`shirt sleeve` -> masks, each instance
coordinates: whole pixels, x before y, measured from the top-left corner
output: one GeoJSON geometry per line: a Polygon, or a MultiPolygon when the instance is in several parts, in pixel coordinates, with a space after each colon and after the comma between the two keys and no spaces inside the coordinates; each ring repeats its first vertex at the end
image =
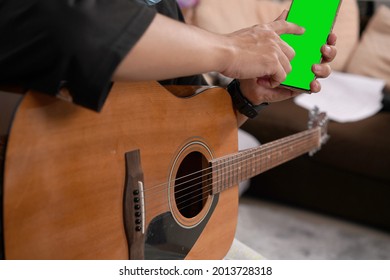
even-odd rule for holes
{"type": "Polygon", "coordinates": [[[140,38],[155,17],[156,10],[133,0],[7,0],[0,11],[0,32],[3,36],[2,43],[0,47],[0,81],[22,84],[28,88],[41,91],[55,95],[61,86],[66,86],[72,96],[74,103],[99,111],[102,107],[110,89],[112,76],[117,66],[140,38]]]}

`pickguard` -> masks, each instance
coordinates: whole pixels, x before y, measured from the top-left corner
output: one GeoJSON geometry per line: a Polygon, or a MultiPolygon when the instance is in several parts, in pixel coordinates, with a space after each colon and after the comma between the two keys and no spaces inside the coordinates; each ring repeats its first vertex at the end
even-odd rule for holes
{"type": "Polygon", "coordinates": [[[145,259],[153,260],[154,259],[184,259],[190,251],[202,233],[210,218],[218,202],[219,194],[214,196],[212,204],[207,214],[201,222],[196,226],[192,228],[184,228],[177,223],[170,212],[162,214],[154,218],[150,223],[146,233],[145,247],[145,259]]]}

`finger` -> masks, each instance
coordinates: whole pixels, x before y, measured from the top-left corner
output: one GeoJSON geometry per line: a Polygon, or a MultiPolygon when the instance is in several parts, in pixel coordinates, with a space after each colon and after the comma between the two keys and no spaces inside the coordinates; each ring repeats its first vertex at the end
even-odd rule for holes
{"type": "Polygon", "coordinates": [[[312,81],[310,84],[310,88],[311,92],[316,93],[320,91],[321,89],[321,84],[316,80],[312,81]]]}
{"type": "Polygon", "coordinates": [[[328,45],[325,45],[321,47],[321,51],[323,59],[323,62],[329,62],[333,61],[336,56],[337,52],[337,51],[336,47],[328,45]]]}
{"type": "Polygon", "coordinates": [[[275,74],[270,76],[269,83],[270,88],[275,88],[279,86],[286,78],[287,74],[283,67],[282,68],[282,64],[278,64],[280,65],[277,65],[275,74]]]}
{"type": "Polygon", "coordinates": [[[272,89],[277,88],[284,79],[285,79],[286,75],[284,72],[282,67],[280,67],[280,71],[273,75],[268,75],[261,77],[257,78],[257,84],[267,89],[272,89]]]}
{"type": "Polygon", "coordinates": [[[289,89],[282,87],[278,87],[270,89],[262,89],[262,92],[268,95],[266,102],[277,102],[292,98],[302,94],[302,92],[297,91],[293,91],[289,89]]]}
{"type": "MultiPolygon", "coordinates": [[[[289,57],[287,56],[283,53],[282,52],[279,56],[279,62],[283,68],[285,73],[287,74],[291,72],[292,68],[290,61],[291,59],[287,58],[289,57]]],[[[285,80],[283,78],[283,80],[281,82],[285,80]]]]}
{"type": "Polygon", "coordinates": [[[287,22],[283,20],[277,20],[279,21],[275,21],[269,24],[269,27],[273,30],[279,35],[284,34],[293,34],[300,35],[304,33],[305,31],[305,29],[304,28],[292,23],[287,22]]]}
{"type": "Polygon", "coordinates": [[[328,37],[327,44],[330,45],[334,46],[336,45],[337,37],[335,33],[331,33],[328,37]]]}
{"type": "Polygon", "coordinates": [[[329,64],[315,64],[314,66],[313,64],[312,70],[315,75],[320,78],[324,78],[328,77],[331,73],[331,68],[329,64]]]}
{"type": "Polygon", "coordinates": [[[286,20],[288,14],[288,10],[282,10],[284,11],[280,14],[282,15],[279,15],[277,19],[275,19],[275,21],[282,20],[286,20]]]}
{"type": "Polygon", "coordinates": [[[302,94],[302,92],[296,91],[291,90],[286,88],[280,87],[277,88],[272,90],[276,90],[278,91],[279,99],[284,100],[290,98],[295,97],[301,94],[302,94]]]}
{"type": "Polygon", "coordinates": [[[268,89],[270,88],[270,84],[269,79],[270,81],[270,76],[262,76],[264,77],[260,77],[256,79],[257,84],[260,86],[266,88],[264,89],[268,89]]]}
{"type": "Polygon", "coordinates": [[[278,43],[280,47],[283,52],[287,57],[290,61],[295,57],[295,53],[296,54],[294,49],[284,41],[281,38],[278,43]]]}

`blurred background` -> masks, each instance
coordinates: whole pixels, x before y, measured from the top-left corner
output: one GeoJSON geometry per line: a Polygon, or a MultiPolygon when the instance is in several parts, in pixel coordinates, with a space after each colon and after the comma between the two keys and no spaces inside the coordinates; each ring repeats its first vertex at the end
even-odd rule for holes
{"type": "MultiPolygon", "coordinates": [[[[390,63],[390,0],[369,1],[343,0],[334,29],[338,37],[337,45],[338,55],[332,65],[333,73],[325,84],[333,89],[330,93],[324,92],[317,93],[327,102],[333,92],[337,97],[327,104],[329,111],[336,107],[346,108],[353,103],[356,108],[348,114],[356,115],[354,120],[341,118],[335,114],[330,118],[327,128],[330,138],[314,156],[304,155],[257,176],[247,183],[240,186],[240,198],[237,234],[238,239],[269,259],[390,259],[390,63]],[[363,116],[357,113],[369,111],[363,116]],[[373,106],[368,110],[368,102],[373,106]],[[379,85],[375,90],[372,84],[379,85]],[[333,78],[338,77],[338,84],[333,78]]],[[[214,32],[225,33],[256,24],[273,21],[284,9],[288,9],[291,1],[251,0],[180,0],[187,22],[214,32]]],[[[249,121],[241,128],[246,137],[239,143],[242,149],[276,140],[307,129],[308,109],[293,100],[270,105],[258,118],[249,121]]],[[[17,105],[22,96],[14,94],[4,94],[0,106],[0,135],[7,133],[12,115],[9,111],[17,105]]],[[[224,86],[230,81],[217,73],[204,73],[210,84],[224,86]]]]}

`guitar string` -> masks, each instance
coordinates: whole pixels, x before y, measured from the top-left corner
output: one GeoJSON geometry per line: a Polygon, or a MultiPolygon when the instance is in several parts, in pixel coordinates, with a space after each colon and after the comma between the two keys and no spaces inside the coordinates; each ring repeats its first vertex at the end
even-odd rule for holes
{"type": "MultiPolygon", "coordinates": [[[[185,189],[183,189],[178,191],[174,191],[174,195],[176,196],[175,200],[185,199],[184,198],[185,196],[190,197],[190,195],[194,192],[198,193],[198,190],[189,193],[184,191],[190,188],[194,188],[195,184],[193,184],[185,189]],[[180,196],[176,195],[180,192],[184,193],[184,197],[183,195],[180,196]]],[[[207,180],[203,180],[206,175],[202,177],[199,177],[203,179],[201,183],[202,185],[206,184],[207,181],[211,181],[211,185],[216,185],[221,184],[219,180],[214,182],[208,178],[207,180]]],[[[226,177],[226,171],[228,171],[227,174],[229,174],[229,168],[233,168],[235,167],[228,167],[230,166],[223,168],[219,171],[221,173],[220,177],[226,177]]],[[[267,165],[267,161],[265,161],[260,158],[260,160],[255,159],[257,160],[255,162],[249,163],[245,164],[255,164],[259,165],[259,160],[261,165],[267,165]]],[[[205,192],[210,192],[209,188],[210,184],[204,186],[205,192]]],[[[173,187],[166,188],[165,187],[163,191],[168,191],[175,188],[175,186],[171,186],[173,187]]],[[[267,153],[274,157],[274,154],[272,150],[267,153]]],[[[240,162],[236,162],[235,165],[241,164],[240,163],[240,162]]],[[[148,198],[152,199],[153,195],[152,195],[148,198]]],[[[197,195],[201,196],[203,194],[201,193],[197,195]]],[[[187,198],[184,202],[185,202],[189,201],[188,200],[187,198]]],[[[157,207],[161,206],[162,205],[157,205],[157,207]]],[[[245,168],[245,165],[241,167],[245,168]]],[[[166,202],[162,202],[163,205],[166,202]]]]}
{"type": "MultiPolygon", "coordinates": [[[[272,156],[274,158],[277,156],[281,156],[280,151],[276,153],[274,151],[270,150],[268,153],[267,157],[264,161],[264,158],[261,158],[253,160],[245,165],[240,166],[244,169],[249,164],[260,164],[267,165],[267,160],[271,160],[272,156]]],[[[234,163],[233,166],[231,165],[223,168],[215,172],[221,172],[220,176],[223,177],[231,173],[228,169],[234,169],[230,171],[236,171],[234,167],[234,165],[238,165],[243,162],[245,162],[248,160],[242,160],[244,161],[234,163]]],[[[194,188],[194,184],[183,189],[174,192],[175,194],[181,192],[183,192],[190,188],[194,188]]],[[[290,141],[290,143],[285,143],[281,145],[277,145],[280,146],[284,145],[284,148],[290,149],[290,145],[286,146],[294,141],[290,141]]],[[[214,172],[210,173],[202,175],[204,176],[199,176],[197,179],[203,178],[208,176],[214,172]]],[[[164,183],[164,188],[160,191],[166,191],[169,189],[165,187],[169,184],[169,182],[165,184],[164,183]]],[[[225,164],[234,161],[234,159],[231,160],[220,164],[225,164]]],[[[179,186],[177,185],[173,186],[168,188],[173,188],[179,186]]],[[[214,184],[219,183],[219,181],[215,181],[214,184]]],[[[157,195],[159,194],[155,192],[152,194],[157,195]]],[[[176,180],[172,180],[173,183],[176,180]]],[[[151,194],[150,197],[154,197],[151,194]]],[[[177,197],[178,200],[181,197],[177,197]]],[[[190,180],[191,181],[186,181],[188,182],[192,181],[190,180]]],[[[208,187],[210,186],[205,186],[208,187]]]]}
{"type": "MultiPolygon", "coordinates": [[[[284,145],[291,144],[291,142],[296,142],[296,140],[300,140],[304,141],[306,136],[314,133],[312,132],[317,132],[313,129],[298,133],[291,136],[277,140],[272,142],[266,143],[260,146],[244,150],[236,153],[241,156],[231,160],[232,161],[238,158],[242,158],[244,159],[236,164],[247,161],[247,156],[257,152],[261,152],[265,149],[269,148],[272,150],[284,145]]],[[[223,162],[214,166],[211,166],[186,175],[179,178],[173,179],[170,181],[161,183],[147,189],[145,192],[153,191],[157,188],[162,187],[162,190],[165,190],[165,187],[169,184],[197,174],[203,173],[214,168],[218,168],[220,165],[230,163],[228,160],[227,162],[223,162]]],[[[212,175],[212,172],[207,174],[202,174],[197,178],[204,176],[212,175]]],[[[230,155],[227,155],[223,157],[219,158],[219,160],[225,157],[233,156],[234,154],[230,155]]],[[[186,181],[179,184],[184,184],[189,183],[186,181]]],[[[188,181],[197,179],[194,178],[188,181]]]]}
{"type": "MultiPolygon", "coordinates": [[[[191,179],[174,185],[177,187],[203,177],[212,175],[214,173],[212,172],[201,174],[207,171],[218,168],[224,164],[229,164],[234,161],[237,161],[232,165],[239,165],[252,159],[247,156],[254,155],[265,151],[263,150],[271,146],[269,153],[273,152],[272,156],[280,152],[272,150],[286,145],[291,146],[291,144],[301,141],[307,141],[306,137],[312,135],[312,130],[311,133],[302,134],[297,137],[291,138],[286,141],[281,141],[277,140],[273,142],[264,144],[261,146],[244,150],[241,155],[237,157],[224,162],[219,163],[219,164],[202,169],[190,174],[188,174],[179,178],[173,179],[169,181],[149,188],[144,190],[144,194],[153,190],[156,195],[159,191],[155,192],[156,188],[162,187],[160,191],[165,191],[167,186],[168,185],[181,180],[190,176],[194,176],[196,174],[200,174],[200,176],[191,179]],[[272,143],[273,145],[269,145],[272,143]]],[[[262,161],[264,158],[257,158],[253,161],[256,164],[262,161]]],[[[229,159],[229,155],[225,158],[229,159]]],[[[232,168],[229,166],[225,168],[232,168]]],[[[246,168],[246,165],[242,166],[246,168]]],[[[179,191],[186,190],[184,189],[179,191]]]]}
{"type": "MultiPolygon", "coordinates": [[[[180,212],[182,209],[186,209],[185,208],[197,203],[201,201],[204,201],[204,199],[198,199],[200,200],[196,200],[193,202],[184,206],[185,207],[180,207],[180,204],[182,203],[177,204],[177,206],[176,206],[180,212]]],[[[206,193],[208,193],[208,190],[204,192],[198,195],[198,196],[202,196],[206,193]]],[[[306,152],[306,149],[302,149],[300,152],[301,154],[302,152],[302,154],[306,152]]],[[[165,203],[164,204],[165,206],[165,203]]]]}
{"type": "MultiPolygon", "coordinates": [[[[205,200],[201,198],[201,199],[194,201],[190,204],[186,204],[184,207],[180,208],[182,204],[187,203],[187,201],[190,201],[197,197],[201,196],[202,198],[205,194],[209,193],[209,189],[210,185],[212,187],[214,183],[215,182],[211,182],[211,184],[207,185],[206,186],[201,188],[201,189],[203,192],[178,203],[176,205],[179,210],[179,211],[199,202],[205,200]]],[[[235,181],[231,184],[232,186],[238,184],[239,182],[233,179],[235,181]]],[[[303,150],[299,150],[299,153],[304,153],[305,151],[305,149],[301,149],[303,150]]],[[[196,185],[203,185],[204,181],[203,181],[196,185]]],[[[185,195],[180,198],[182,198],[189,194],[185,194],[185,195]]],[[[196,190],[191,193],[196,192],[199,190],[196,190]]],[[[221,181],[217,181],[218,184],[221,181]]],[[[193,188],[195,186],[194,184],[193,188]]]]}
{"type": "MultiPolygon", "coordinates": [[[[204,199],[202,198],[197,200],[196,200],[191,203],[186,205],[183,207],[179,208],[178,205],[183,203],[180,203],[176,204],[176,206],[178,209],[180,211],[197,203],[204,201],[204,199]]],[[[300,145],[301,151],[300,149],[299,154],[304,154],[307,150],[305,145],[303,148],[302,150],[302,145],[300,145]]],[[[209,190],[206,190],[196,196],[196,197],[201,196],[203,197],[205,194],[209,194],[209,190]]],[[[158,206],[154,206],[156,207],[148,210],[150,210],[154,209],[163,205],[166,205],[166,203],[164,203],[158,206]]],[[[212,182],[211,187],[213,184],[212,182]]],[[[201,184],[200,182],[199,185],[201,184]]],[[[234,185],[233,183],[232,185],[234,185]]],[[[205,189],[204,187],[203,189],[205,189]]],[[[202,188],[201,189],[202,191],[202,188]]]]}
{"type": "MultiPolygon", "coordinates": [[[[179,210],[188,207],[186,206],[180,209],[180,206],[188,201],[190,201],[194,199],[196,197],[202,196],[203,198],[204,194],[205,194],[209,192],[209,190],[208,188],[214,184],[216,183],[212,182],[210,182],[212,183],[200,189],[204,189],[205,191],[199,194],[198,194],[176,204],[179,209],[179,210]]],[[[239,179],[238,181],[233,179],[233,183],[232,181],[231,185],[234,185],[239,183],[239,179]]],[[[196,190],[189,193],[187,193],[180,198],[182,198],[185,196],[190,195],[188,194],[196,192],[199,190],[196,190]]],[[[300,152],[297,154],[305,153],[305,149],[297,151],[300,152]]],[[[203,200],[204,199],[201,199],[197,201],[194,201],[194,203],[196,203],[203,200]]],[[[280,164],[286,161],[287,161],[287,157],[286,159],[280,162],[280,164]]],[[[204,181],[197,184],[198,185],[203,185],[204,181]]],[[[217,181],[216,184],[217,184],[222,181],[217,181]]],[[[194,188],[197,185],[193,185],[194,188]]],[[[190,206],[191,204],[187,205],[190,206]]],[[[269,167],[271,166],[266,166],[269,167]]],[[[208,181],[207,179],[206,181],[208,181]]]]}
{"type": "MultiPolygon", "coordinates": [[[[271,166],[267,166],[269,165],[269,161],[273,161],[272,157],[276,156],[281,156],[281,152],[274,153],[276,152],[272,150],[270,150],[265,158],[265,160],[262,158],[258,160],[257,158],[254,162],[255,166],[260,160],[260,164],[264,163],[265,167],[264,171],[265,170],[266,170],[271,166]]],[[[307,152],[307,148],[304,142],[308,142],[307,139],[301,143],[297,146],[296,145],[295,153],[303,154],[307,152]],[[303,146],[304,149],[302,149],[302,144],[303,146]]],[[[205,192],[206,193],[210,192],[210,186],[212,186],[216,184],[222,182],[220,181],[216,181],[209,184],[207,185],[202,187],[201,190],[203,189],[207,190],[197,195],[198,196],[203,196],[205,192]]],[[[232,168],[230,166],[226,167],[225,167],[220,170],[221,174],[221,177],[231,174],[231,172],[224,172],[228,170],[226,169],[232,168]]],[[[286,144],[290,144],[293,142],[298,142],[295,140],[293,141],[289,141],[289,143],[284,143],[281,145],[276,145],[279,146],[284,146],[283,149],[287,150],[291,150],[289,145],[286,144]]],[[[192,188],[196,186],[201,184],[203,185],[205,181],[209,181],[211,179],[206,179],[208,180],[203,180],[203,181],[188,187],[186,189],[190,188],[192,188]]],[[[187,193],[181,197],[177,197],[176,200],[178,200],[189,194],[187,193]]],[[[289,159],[285,158],[280,164],[283,163],[289,159]]],[[[200,179],[208,175],[204,175],[199,177],[200,179]]],[[[169,189],[165,187],[163,191],[165,191],[169,189]]],[[[158,207],[162,205],[154,205],[158,207]]],[[[233,185],[239,182],[236,182],[231,185],[233,185]]],[[[168,188],[175,188],[174,187],[174,186],[170,187],[168,188]]],[[[178,192],[186,190],[184,189],[183,189],[178,192]]],[[[195,190],[196,193],[200,190],[195,190]]],[[[236,163],[234,164],[240,164],[238,163],[240,162],[236,163]]],[[[251,164],[253,163],[249,163],[247,164],[251,164]]],[[[149,198],[152,197],[151,195],[149,198]]],[[[168,185],[168,183],[165,184],[168,185]]],[[[232,161],[235,159],[231,160],[232,161]]]]}

